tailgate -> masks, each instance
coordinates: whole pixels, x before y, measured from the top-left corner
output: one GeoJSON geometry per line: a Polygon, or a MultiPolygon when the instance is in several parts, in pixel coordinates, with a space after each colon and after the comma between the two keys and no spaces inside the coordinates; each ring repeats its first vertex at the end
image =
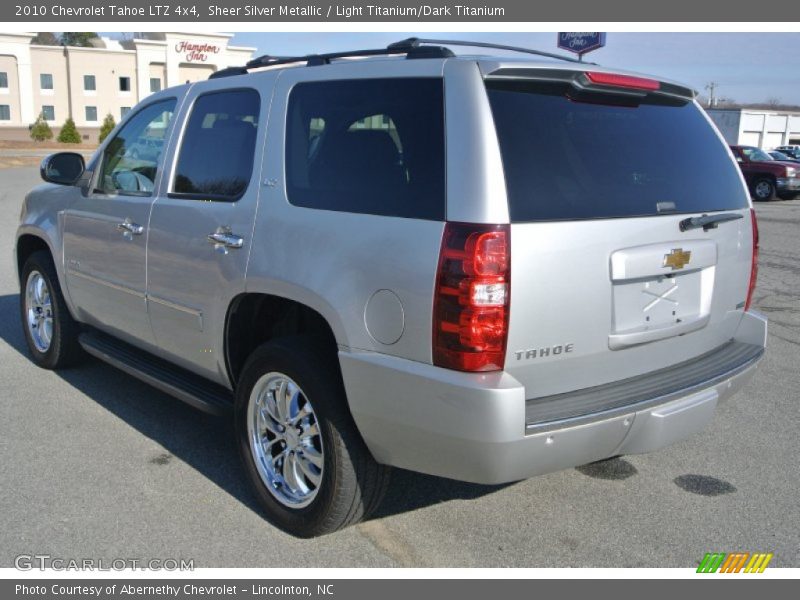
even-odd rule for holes
{"type": "Polygon", "coordinates": [[[511,223],[511,311],[505,369],[526,386],[527,398],[548,396],[625,379],[687,361],[723,345],[733,337],[744,310],[751,270],[752,232],[749,200],[741,175],[726,146],[699,106],[692,100],[649,80],[634,80],[642,89],[595,86],[582,73],[561,73],[538,80],[527,77],[487,79],[487,88],[503,160],[511,223]],[[727,219],[708,227],[686,226],[688,219],[705,215],[727,219]]]}

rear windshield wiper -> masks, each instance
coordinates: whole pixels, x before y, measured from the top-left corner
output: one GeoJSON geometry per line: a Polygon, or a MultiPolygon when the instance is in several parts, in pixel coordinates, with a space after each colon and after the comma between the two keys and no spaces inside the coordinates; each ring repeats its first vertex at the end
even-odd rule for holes
{"type": "Polygon", "coordinates": [[[702,227],[705,232],[711,229],[716,229],[719,223],[740,219],[744,216],[739,213],[721,213],[723,214],[705,215],[698,217],[692,217],[680,221],[679,226],[681,231],[685,231],[702,227]]]}

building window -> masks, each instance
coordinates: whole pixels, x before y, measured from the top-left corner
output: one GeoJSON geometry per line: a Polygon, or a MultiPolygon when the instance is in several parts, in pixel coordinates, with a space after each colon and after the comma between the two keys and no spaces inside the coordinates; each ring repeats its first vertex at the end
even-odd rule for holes
{"type": "Polygon", "coordinates": [[[150,92],[153,93],[161,91],[161,79],[159,78],[150,78],[150,92]]]}
{"type": "Polygon", "coordinates": [[[123,92],[128,92],[131,90],[131,86],[130,77],[119,77],[119,90],[123,92]]]}
{"type": "Polygon", "coordinates": [[[0,121],[9,121],[11,120],[10,113],[10,106],[8,105],[0,105],[0,121]]]}
{"type": "Polygon", "coordinates": [[[84,75],[84,91],[96,91],[96,80],[94,75],[84,75]]]}
{"type": "Polygon", "coordinates": [[[55,121],[55,111],[53,105],[42,105],[42,115],[46,121],[55,121]]]}
{"type": "Polygon", "coordinates": [[[85,118],[87,122],[97,122],[97,106],[85,106],[85,118]]]}
{"type": "Polygon", "coordinates": [[[7,72],[0,72],[0,89],[8,88],[8,77],[7,72]]]}
{"type": "Polygon", "coordinates": [[[52,74],[41,73],[40,76],[40,88],[43,90],[53,90],[53,78],[52,74]]]}
{"type": "Polygon", "coordinates": [[[126,106],[122,106],[120,109],[120,116],[123,120],[130,111],[131,107],[126,106]]]}

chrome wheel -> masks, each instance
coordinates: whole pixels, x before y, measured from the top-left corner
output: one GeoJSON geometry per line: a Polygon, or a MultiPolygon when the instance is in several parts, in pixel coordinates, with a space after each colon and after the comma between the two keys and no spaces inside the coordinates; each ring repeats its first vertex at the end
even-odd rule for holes
{"type": "Polygon", "coordinates": [[[49,349],[51,344],[53,332],[53,318],[51,296],[47,282],[39,271],[33,270],[28,276],[25,288],[25,296],[26,322],[30,336],[37,350],[44,355],[49,349]]]}
{"type": "Polygon", "coordinates": [[[249,398],[247,422],[249,444],[259,476],[271,494],[282,504],[291,508],[302,508],[311,503],[316,496],[322,480],[324,462],[323,445],[318,422],[311,403],[297,384],[283,373],[271,372],[260,377],[253,388],[249,398]]]}

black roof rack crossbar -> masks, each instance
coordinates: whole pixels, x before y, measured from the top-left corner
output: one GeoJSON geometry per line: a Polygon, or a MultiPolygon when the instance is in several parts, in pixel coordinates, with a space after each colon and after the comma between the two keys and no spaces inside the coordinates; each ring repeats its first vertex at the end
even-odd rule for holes
{"type": "Polygon", "coordinates": [[[455,55],[449,49],[432,46],[428,47],[409,46],[402,47],[393,44],[385,48],[368,49],[336,52],[321,54],[312,54],[300,56],[280,56],[264,55],[251,60],[242,67],[231,67],[212,74],[209,78],[216,78],[246,74],[251,69],[297,63],[304,63],[308,66],[325,65],[336,59],[405,54],[407,58],[447,58],[455,55]]]}
{"type": "Polygon", "coordinates": [[[461,46],[499,49],[541,56],[576,63],[584,63],[581,60],[568,56],[542,51],[514,46],[482,42],[455,40],[427,39],[412,37],[389,45],[388,48],[407,49],[416,48],[423,44],[432,44],[446,46],[461,46]]]}
{"type": "Polygon", "coordinates": [[[577,63],[582,61],[566,56],[524,48],[483,42],[425,39],[413,37],[389,44],[386,48],[367,49],[297,56],[280,56],[264,55],[251,60],[243,66],[236,66],[223,69],[210,75],[209,79],[247,74],[252,69],[297,63],[304,63],[308,66],[325,65],[336,59],[405,54],[407,59],[424,58],[448,58],[456,55],[444,45],[480,47],[506,50],[547,57],[577,63]]]}

